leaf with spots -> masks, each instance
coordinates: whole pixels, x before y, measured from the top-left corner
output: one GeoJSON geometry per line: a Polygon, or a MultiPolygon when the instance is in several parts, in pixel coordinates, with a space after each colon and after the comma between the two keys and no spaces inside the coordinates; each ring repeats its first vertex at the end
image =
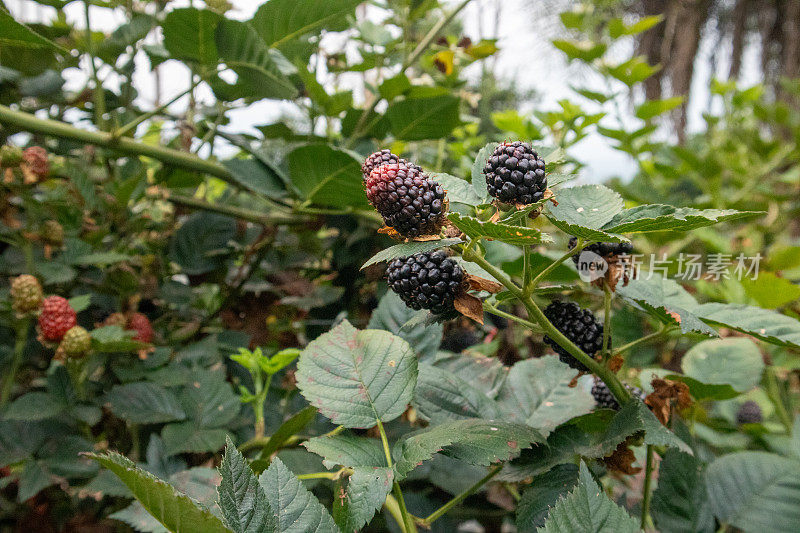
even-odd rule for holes
{"type": "Polygon", "coordinates": [[[304,397],[334,423],[350,428],[372,428],[378,419],[385,422],[395,419],[403,413],[411,400],[417,377],[417,362],[415,352],[405,340],[388,332],[379,330],[357,330],[346,320],[310,343],[300,356],[297,365],[297,385],[304,397]]]}
{"type": "Polygon", "coordinates": [[[374,515],[377,510],[381,508],[393,486],[394,474],[392,469],[387,467],[356,467],[346,482],[342,480],[338,482],[335,489],[332,513],[335,521],[342,531],[347,532],[360,530],[374,515]]]}

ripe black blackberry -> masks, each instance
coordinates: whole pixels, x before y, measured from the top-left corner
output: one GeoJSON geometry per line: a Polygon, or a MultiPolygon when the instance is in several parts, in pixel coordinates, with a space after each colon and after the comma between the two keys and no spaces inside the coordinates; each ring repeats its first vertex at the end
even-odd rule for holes
{"type": "Polygon", "coordinates": [[[466,276],[464,271],[454,259],[448,257],[447,252],[441,251],[420,253],[407,257],[399,257],[390,264],[387,271],[389,285],[409,307],[417,310],[426,308],[435,314],[445,314],[455,311],[454,301],[466,288],[466,276]]]}
{"type": "Polygon", "coordinates": [[[400,163],[390,163],[374,168],[365,182],[367,198],[383,218],[385,223],[404,237],[415,237],[438,233],[444,223],[447,209],[446,193],[442,186],[430,178],[418,167],[400,163]]]}
{"type": "MultiPolygon", "coordinates": [[[[554,301],[545,308],[544,313],[557,329],[589,356],[593,356],[602,349],[603,337],[603,324],[595,318],[591,311],[580,308],[575,302],[568,302],[554,301]]],[[[573,356],[549,337],[545,335],[544,340],[558,354],[561,361],[573,368],[580,371],[589,372],[587,368],[573,356]]]]}
{"type": "Polygon", "coordinates": [[[545,176],[545,162],[532,148],[530,144],[517,141],[509,143],[501,143],[490,156],[483,170],[486,180],[488,192],[494,197],[505,203],[532,204],[541,200],[547,187],[547,180],[545,176]]]}
{"type": "Polygon", "coordinates": [[[422,170],[418,166],[405,160],[394,154],[387,149],[383,149],[369,155],[367,157],[362,165],[362,171],[363,179],[366,180],[374,169],[385,164],[404,164],[407,166],[416,168],[422,170]]]}
{"type": "MultiPolygon", "coordinates": [[[[628,254],[632,253],[633,249],[632,243],[628,242],[612,243],[614,242],[598,242],[585,247],[584,247],[582,251],[590,251],[604,258],[608,258],[610,256],[628,254]]],[[[569,241],[568,246],[571,251],[577,244],[577,237],[572,236],[569,241]]],[[[577,267],[579,261],[580,253],[579,253],[572,256],[572,260],[577,267]]]]}
{"type": "Polygon", "coordinates": [[[748,424],[761,423],[763,419],[762,411],[757,403],[753,401],[745,401],[740,407],[737,413],[737,422],[740,424],[748,424]]]}
{"type": "MultiPolygon", "coordinates": [[[[618,410],[620,407],[607,385],[600,379],[595,376],[591,392],[591,393],[595,400],[598,408],[602,408],[618,410]]],[[[632,395],[640,400],[645,400],[645,393],[639,388],[624,384],[625,387],[632,395]]]]}

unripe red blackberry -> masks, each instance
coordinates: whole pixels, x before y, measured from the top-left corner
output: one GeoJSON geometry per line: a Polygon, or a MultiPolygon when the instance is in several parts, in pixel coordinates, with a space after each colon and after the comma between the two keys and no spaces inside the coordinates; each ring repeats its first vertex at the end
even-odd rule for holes
{"type": "MultiPolygon", "coordinates": [[[[620,407],[607,385],[600,379],[595,376],[591,392],[591,393],[595,400],[597,407],[609,409],[618,410],[620,407]]],[[[624,384],[625,388],[636,398],[640,400],[645,400],[645,393],[639,388],[624,384]]]]}
{"type": "Polygon", "coordinates": [[[505,203],[528,204],[536,203],[542,199],[547,187],[547,180],[545,174],[545,162],[532,148],[530,144],[517,141],[507,143],[502,143],[497,147],[489,158],[483,170],[485,177],[489,194],[505,203]]]}
{"type": "Polygon", "coordinates": [[[428,309],[434,314],[446,314],[454,311],[454,300],[466,290],[466,274],[459,264],[445,252],[441,251],[420,253],[407,257],[400,257],[394,260],[387,269],[389,287],[410,307],[417,310],[422,309],[428,309]]]}
{"type": "Polygon", "coordinates": [[[68,330],[64,335],[59,347],[59,351],[63,352],[66,357],[75,358],[81,358],[88,354],[91,347],[91,337],[88,331],[82,327],[76,325],[68,330]]]}
{"type": "Polygon", "coordinates": [[[150,343],[153,338],[153,328],[147,316],[139,312],[132,314],[128,321],[126,329],[135,331],[137,335],[134,335],[133,339],[144,343],[150,343]]]}
{"type": "Polygon", "coordinates": [[[127,323],[127,318],[123,313],[119,312],[115,312],[110,315],[106,318],[102,324],[104,326],[118,326],[124,329],[127,323]]]}
{"type": "Polygon", "coordinates": [[[43,295],[42,287],[37,279],[33,275],[24,274],[12,279],[10,287],[10,294],[14,311],[21,315],[37,310],[42,305],[43,295]]]}
{"type": "Polygon", "coordinates": [[[44,299],[42,306],[42,310],[38,321],[41,332],[45,340],[52,341],[61,341],[67,331],[77,325],[77,314],[65,298],[58,296],[50,296],[44,299]]]}
{"type": "Polygon", "coordinates": [[[383,218],[385,223],[404,237],[415,237],[438,233],[444,222],[447,209],[446,193],[440,184],[428,177],[419,167],[391,163],[374,168],[365,182],[367,198],[383,218]]]}
{"type": "Polygon", "coordinates": [[[749,400],[743,403],[740,407],[737,413],[737,422],[740,424],[751,424],[760,423],[764,420],[760,406],[754,401],[749,400]]]}
{"type": "MultiPolygon", "coordinates": [[[[575,302],[566,302],[554,301],[545,308],[544,314],[560,332],[580,348],[587,355],[592,356],[602,349],[603,337],[603,324],[595,318],[591,311],[580,308],[575,302]]],[[[558,354],[561,361],[573,368],[580,371],[588,372],[588,368],[548,336],[544,336],[544,342],[552,347],[554,351],[558,354]]]]}
{"type": "Polygon", "coordinates": [[[32,173],[39,178],[47,177],[50,171],[47,151],[43,148],[39,146],[32,146],[24,150],[23,155],[23,159],[32,173]]]}
{"type": "Polygon", "coordinates": [[[366,180],[374,169],[386,164],[401,164],[421,170],[418,166],[405,160],[394,154],[389,149],[383,149],[369,155],[367,157],[362,165],[362,171],[363,179],[366,180]]]}
{"type": "MultiPolygon", "coordinates": [[[[631,242],[622,242],[618,243],[608,242],[597,242],[584,247],[581,252],[586,251],[592,252],[604,258],[621,255],[631,254],[633,250],[633,246],[631,242]]],[[[577,237],[572,236],[569,241],[568,246],[571,251],[577,244],[577,237]]],[[[579,262],[580,252],[572,256],[572,260],[577,267],[579,262]]]]}

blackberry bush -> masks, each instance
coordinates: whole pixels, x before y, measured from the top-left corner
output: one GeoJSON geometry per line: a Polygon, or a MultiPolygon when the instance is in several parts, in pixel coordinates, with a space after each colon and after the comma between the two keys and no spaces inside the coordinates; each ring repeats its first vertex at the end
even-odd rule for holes
{"type": "MultiPolygon", "coordinates": [[[[554,301],[545,308],[544,314],[557,329],[589,356],[593,356],[602,349],[603,339],[603,324],[595,318],[594,314],[589,309],[581,309],[576,302],[568,302],[554,301]]],[[[579,371],[587,372],[590,370],[550,337],[545,336],[543,341],[555,350],[562,362],[579,371]]]]}
{"type": "Polygon", "coordinates": [[[483,170],[489,194],[504,203],[529,204],[535,203],[541,200],[547,188],[547,180],[545,172],[545,162],[532,148],[530,144],[518,141],[508,143],[502,143],[497,147],[489,158],[483,170]]]}
{"type": "Polygon", "coordinates": [[[454,300],[465,291],[466,283],[465,273],[455,260],[449,257],[442,250],[430,253],[421,253],[406,257],[399,257],[390,264],[387,270],[387,277],[390,288],[410,307],[417,310],[426,309],[435,314],[448,314],[454,311],[454,300]]]}

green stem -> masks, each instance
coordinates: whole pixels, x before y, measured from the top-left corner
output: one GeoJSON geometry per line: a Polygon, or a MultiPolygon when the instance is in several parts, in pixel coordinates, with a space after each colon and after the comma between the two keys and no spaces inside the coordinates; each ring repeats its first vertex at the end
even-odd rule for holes
{"type": "Polygon", "coordinates": [[[606,360],[610,359],[609,344],[611,329],[611,306],[613,294],[607,281],[603,278],[604,302],[604,326],[603,333],[602,352],[603,356],[606,360]]]}
{"type": "Polygon", "coordinates": [[[785,405],[775,373],[774,368],[768,367],[765,375],[765,379],[766,392],[776,409],[776,413],[784,426],[787,434],[791,435],[793,428],[793,421],[785,405]]]}
{"type": "Polygon", "coordinates": [[[578,253],[587,245],[591,243],[580,238],[578,238],[576,246],[548,266],[537,275],[533,280],[531,284],[532,287],[536,287],[541,281],[545,279],[548,274],[569,258],[578,253]]]}
{"type": "Polygon", "coordinates": [[[651,489],[653,473],[653,445],[647,445],[646,452],[646,460],[645,475],[643,487],[641,514],[641,529],[643,530],[648,526],[649,520],[649,511],[651,495],[651,489]]]}
{"type": "Polygon", "coordinates": [[[343,475],[350,473],[352,473],[352,469],[347,468],[343,468],[333,472],[320,472],[304,474],[297,475],[297,478],[301,480],[322,479],[337,480],[343,475]]]}
{"type": "Polygon", "coordinates": [[[15,382],[16,374],[21,365],[24,354],[24,350],[27,343],[31,318],[27,318],[17,322],[16,328],[16,338],[13,355],[10,367],[6,372],[4,377],[2,389],[0,392],[0,407],[5,406],[9,400],[15,382]]]}
{"type": "Polygon", "coordinates": [[[143,122],[161,113],[178,100],[192,91],[199,83],[199,81],[195,83],[188,89],[180,93],[167,102],[141,115],[132,121],[116,129],[111,132],[113,138],[118,139],[132,132],[143,122]]]}
{"type": "Polygon", "coordinates": [[[446,513],[452,508],[459,504],[465,499],[472,494],[489,481],[502,470],[502,465],[497,465],[491,469],[487,475],[467,489],[453,498],[426,518],[422,520],[422,524],[427,527],[436,520],[446,513]]]}
{"type": "Polygon", "coordinates": [[[404,518],[398,502],[391,494],[388,494],[384,503],[384,508],[390,513],[397,524],[401,531],[405,530],[404,518]]]}
{"type": "MultiPolygon", "coordinates": [[[[287,225],[307,223],[307,219],[303,219],[289,216],[285,214],[269,214],[240,207],[208,202],[194,197],[176,194],[171,194],[163,198],[164,200],[174,204],[226,215],[256,224],[265,225],[285,224],[287,225]]],[[[156,200],[162,199],[161,197],[156,195],[150,198],[156,200]]]]}
{"type": "MultiPolygon", "coordinates": [[[[406,507],[402,491],[397,480],[393,484],[393,492],[394,496],[397,501],[404,526],[405,533],[416,533],[417,529],[406,507]]],[[[381,420],[376,418],[376,424],[379,431],[384,452],[388,467],[393,469],[393,461],[386,433],[381,420]]]]}
{"type": "Polygon", "coordinates": [[[530,245],[522,245],[523,259],[523,281],[522,285],[523,289],[526,294],[530,294],[532,288],[531,283],[530,260],[529,256],[530,252],[530,245]]]}
{"type": "Polygon", "coordinates": [[[483,303],[484,310],[490,313],[517,323],[534,331],[534,332],[541,333],[541,329],[538,325],[506,312],[499,309],[495,306],[485,300],[483,303]]]}
{"type": "Polygon", "coordinates": [[[614,351],[615,355],[620,354],[633,348],[639,345],[644,344],[653,340],[661,337],[665,335],[672,330],[672,328],[663,324],[662,327],[657,331],[635,340],[622,346],[614,351]]]}

